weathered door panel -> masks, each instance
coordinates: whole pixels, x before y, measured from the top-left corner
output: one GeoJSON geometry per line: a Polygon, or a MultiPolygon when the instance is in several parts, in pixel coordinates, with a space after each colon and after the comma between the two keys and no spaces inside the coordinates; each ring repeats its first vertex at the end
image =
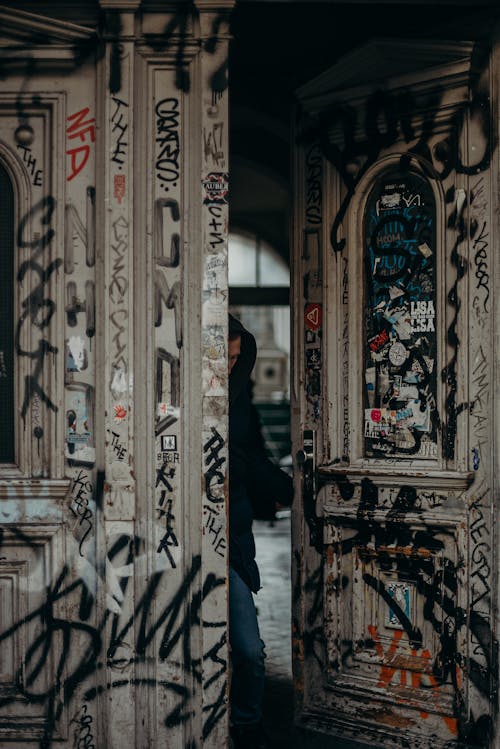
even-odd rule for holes
{"type": "Polygon", "coordinates": [[[470,66],[478,51],[470,45],[426,45],[412,44],[416,73],[397,78],[398,44],[373,44],[299,91],[302,113],[297,132],[296,176],[295,277],[295,447],[302,459],[302,515],[294,520],[294,665],[297,717],[303,723],[379,745],[423,747],[495,746],[497,655],[494,618],[494,571],[497,558],[493,538],[494,476],[491,454],[495,425],[490,403],[494,363],[492,353],[492,243],[497,231],[493,210],[496,142],[490,96],[492,58],[483,53],[481,68],[470,66]],[[379,51],[379,81],[375,72],[364,76],[362,60],[379,51]],[[427,54],[439,64],[447,60],[436,76],[427,54]]]}
{"type": "Polygon", "coordinates": [[[196,6],[172,8],[167,12],[135,13],[140,3],[105,3],[105,40],[93,29],[2,7],[2,42],[9,47],[0,92],[0,167],[12,207],[2,213],[2,249],[13,252],[12,305],[14,312],[13,381],[15,450],[0,466],[0,746],[178,747],[224,746],[227,741],[226,531],[227,403],[227,13],[202,0],[196,6]],[[23,38],[22,53],[13,41],[23,38]]]}

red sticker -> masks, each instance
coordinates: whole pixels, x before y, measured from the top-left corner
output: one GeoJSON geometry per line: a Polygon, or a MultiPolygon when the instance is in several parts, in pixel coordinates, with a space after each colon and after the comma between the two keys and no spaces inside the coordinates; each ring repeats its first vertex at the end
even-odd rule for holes
{"type": "Polygon", "coordinates": [[[126,178],[124,174],[115,174],[114,177],[114,196],[118,201],[120,205],[122,201],[125,196],[126,192],[126,178]]]}
{"type": "Polygon", "coordinates": [[[317,331],[321,327],[322,323],[322,305],[315,303],[311,303],[306,306],[305,311],[305,322],[306,328],[313,331],[317,331]]]}
{"type": "Polygon", "coordinates": [[[371,420],[376,423],[380,423],[382,416],[380,409],[372,409],[371,414],[371,420]]]}

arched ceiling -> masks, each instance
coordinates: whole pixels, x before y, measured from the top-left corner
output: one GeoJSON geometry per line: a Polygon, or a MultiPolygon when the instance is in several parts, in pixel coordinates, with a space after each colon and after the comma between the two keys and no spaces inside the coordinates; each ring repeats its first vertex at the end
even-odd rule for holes
{"type": "Polygon", "coordinates": [[[281,239],[277,249],[288,259],[288,234],[290,202],[290,130],[295,90],[330,67],[346,54],[377,36],[409,40],[413,38],[476,40],[500,22],[500,0],[421,0],[417,2],[394,0],[383,3],[373,1],[305,0],[237,0],[231,19],[230,69],[230,221],[239,224],[243,218],[271,242],[275,236],[281,239]],[[276,210],[277,196],[282,198],[280,210],[276,210]]]}

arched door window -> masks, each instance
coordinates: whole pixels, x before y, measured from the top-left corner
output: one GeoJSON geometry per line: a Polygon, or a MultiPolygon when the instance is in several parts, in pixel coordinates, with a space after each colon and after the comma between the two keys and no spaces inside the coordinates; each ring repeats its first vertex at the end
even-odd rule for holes
{"type": "Polygon", "coordinates": [[[0,464],[13,464],[15,460],[14,417],[14,265],[14,197],[12,183],[4,167],[0,163],[0,322],[0,464]]]}
{"type": "Polygon", "coordinates": [[[365,387],[364,440],[366,457],[382,457],[438,459],[437,371],[436,296],[436,206],[433,192],[428,182],[418,174],[390,172],[379,177],[372,188],[365,209],[364,224],[365,302],[364,327],[364,369],[365,387]]]}

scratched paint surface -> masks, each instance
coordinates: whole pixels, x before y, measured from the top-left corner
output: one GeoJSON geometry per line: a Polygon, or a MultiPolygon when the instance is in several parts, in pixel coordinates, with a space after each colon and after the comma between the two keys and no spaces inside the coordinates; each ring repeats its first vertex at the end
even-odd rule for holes
{"type": "MultiPolygon", "coordinates": [[[[0,468],[0,629],[1,665],[0,744],[15,747],[143,747],[168,745],[172,749],[223,746],[227,736],[226,531],[225,516],[227,452],[226,404],[227,232],[227,17],[180,3],[178,12],[144,14],[136,27],[132,11],[108,11],[102,18],[105,42],[90,30],[51,19],[25,17],[8,1],[2,37],[13,51],[8,29],[22,25],[26,35],[22,62],[12,68],[2,53],[0,160],[16,198],[13,210],[14,389],[17,411],[15,469],[0,468]],[[197,378],[183,366],[187,334],[197,378]],[[185,110],[205,121],[203,132],[195,136],[185,110]],[[206,252],[192,252],[201,242],[192,225],[202,227],[206,252]],[[218,303],[201,321],[202,307],[209,297],[218,303]],[[145,157],[139,170],[133,161],[138,151],[145,157]],[[203,152],[203,170],[193,154],[203,152]],[[184,270],[188,252],[191,276],[184,270]],[[136,337],[138,319],[145,323],[136,337]]],[[[10,361],[0,350],[0,379],[10,361]]]]}
{"type": "Polygon", "coordinates": [[[495,628],[495,570],[498,564],[493,524],[496,480],[490,450],[495,435],[492,417],[492,213],[497,135],[490,125],[489,60],[483,55],[480,74],[444,88],[430,76],[416,76],[402,89],[386,87],[362,98],[329,100],[327,80],[320,105],[317,87],[305,92],[298,136],[296,179],[300,220],[295,242],[295,299],[300,301],[295,326],[300,378],[296,381],[294,449],[304,449],[305,435],[314,434],[317,470],[306,459],[301,482],[302,516],[294,519],[293,641],[296,706],[301,723],[376,745],[422,749],[489,748],[497,746],[498,633],[495,628]],[[328,353],[313,360],[309,351],[317,344],[306,317],[311,305],[324,304],[321,345],[328,353]],[[322,264],[311,251],[313,224],[320,216],[329,228],[330,248],[322,250],[322,264]],[[325,177],[311,190],[313,149],[320,149],[325,177]],[[310,383],[318,361],[319,396],[315,412],[310,383]],[[315,272],[322,273],[329,283],[318,296],[314,286],[315,272]],[[320,196],[330,190],[331,206],[320,211],[320,196]]]}

